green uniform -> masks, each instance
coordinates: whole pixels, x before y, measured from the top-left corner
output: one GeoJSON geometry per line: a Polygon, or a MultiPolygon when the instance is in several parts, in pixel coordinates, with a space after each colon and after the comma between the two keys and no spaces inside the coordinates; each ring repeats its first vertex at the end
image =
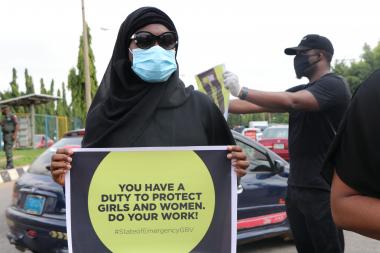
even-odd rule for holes
{"type": "Polygon", "coordinates": [[[10,114],[8,115],[3,117],[1,124],[2,129],[4,146],[3,148],[6,155],[7,164],[6,167],[7,169],[12,168],[13,168],[13,160],[12,151],[14,142],[13,139],[13,135],[16,129],[17,124],[17,119],[16,115],[10,114]]]}

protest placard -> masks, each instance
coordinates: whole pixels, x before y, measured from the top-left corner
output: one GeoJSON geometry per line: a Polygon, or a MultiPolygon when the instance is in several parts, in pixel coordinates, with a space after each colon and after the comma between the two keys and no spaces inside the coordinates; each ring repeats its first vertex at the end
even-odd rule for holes
{"type": "Polygon", "coordinates": [[[195,76],[196,81],[198,86],[198,90],[208,95],[214,102],[218,107],[224,116],[227,121],[228,114],[229,96],[229,91],[225,88],[223,79],[224,65],[220,64],[195,76]]]}
{"type": "Polygon", "coordinates": [[[230,161],[226,157],[227,153],[226,147],[139,148],[129,149],[77,149],[73,155],[72,168],[66,177],[67,228],[69,245],[69,252],[114,252],[118,253],[131,252],[147,253],[158,252],[173,253],[190,252],[225,253],[236,252],[236,176],[231,167],[230,161]]]}

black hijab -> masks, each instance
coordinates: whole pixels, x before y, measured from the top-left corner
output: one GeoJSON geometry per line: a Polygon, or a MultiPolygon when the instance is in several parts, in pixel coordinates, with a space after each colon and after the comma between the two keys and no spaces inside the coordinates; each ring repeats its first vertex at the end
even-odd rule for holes
{"type": "Polygon", "coordinates": [[[165,13],[158,9],[153,7],[143,7],[131,13],[122,24],[120,28],[111,59],[87,115],[86,126],[86,133],[82,143],[82,147],[133,147],[135,141],[143,132],[149,120],[158,108],[170,108],[177,107],[184,103],[191,94],[191,89],[185,89],[183,82],[179,79],[178,68],[166,82],[158,83],[147,83],[138,77],[131,68],[132,64],[129,59],[129,53],[130,37],[139,29],[150,24],[161,24],[167,27],[171,31],[176,31],[174,24],[170,18],[165,13]]]}

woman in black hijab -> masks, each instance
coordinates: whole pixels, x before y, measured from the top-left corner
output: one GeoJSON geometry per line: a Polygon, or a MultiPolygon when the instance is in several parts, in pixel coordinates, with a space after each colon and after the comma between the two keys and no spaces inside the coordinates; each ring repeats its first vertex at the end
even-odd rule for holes
{"type": "MultiPolygon", "coordinates": [[[[86,131],[82,144],[86,148],[119,147],[189,146],[230,145],[228,158],[233,160],[235,170],[239,176],[243,176],[248,165],[246,157],[239,146],[235,146],[234,140],[226,122],[216,105],[204,94],[194,90],[192,86],[186,88],[180,79],[176,56],[178,48],[178,35],[173,22],[166,14],[157,8],[149,7],[143,7],[131,13],[121,25],[111,59],[87,116],[86,131]]],[[[59,149],[52,159],[51,169],[54,180],[63,185],[65,172],[70,168],[72,150],[59,149]]]]}
{"type": "Polygon", "coordinates": [[[334,141],[331,147],[323,173],[326,179],[330,182],[332,181],[331,194],[331,205],[334,222],[340,227],[344,229],[353,231],[375,239],[380,240],[380,136],[379,132],[380,128],[380,119],[379,115],[380,101],[380,70],[377,70],[365,81],[360,85],[354,95],[334,141]]]}

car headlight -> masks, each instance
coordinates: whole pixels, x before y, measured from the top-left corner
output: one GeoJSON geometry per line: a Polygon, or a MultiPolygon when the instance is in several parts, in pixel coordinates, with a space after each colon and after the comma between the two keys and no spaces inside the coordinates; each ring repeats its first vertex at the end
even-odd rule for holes
{"type": "Polygon", "coordinates": [[[15,183],[14,185],[12,195],[12,204],[13,206],[17,206],[19,201],[20,193],[15,183]]]}

